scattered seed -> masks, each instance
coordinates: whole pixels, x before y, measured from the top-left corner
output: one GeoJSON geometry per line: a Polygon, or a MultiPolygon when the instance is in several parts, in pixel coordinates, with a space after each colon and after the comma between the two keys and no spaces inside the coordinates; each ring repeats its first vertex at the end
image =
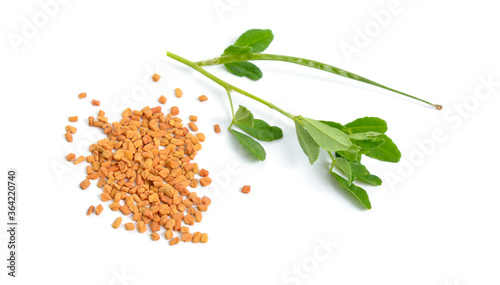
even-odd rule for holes
{"type": "Polygon", "coordinates": [[[175,91],[175,95],[177,98],[181,98],[183,94],[182,90],[180,88],[176,88],[175,91]]]}
{"type": "Polygon", "coordinates": [[[155,73],[154,73],[152,77],[152,79],[154,82],[158,82],[160,80],[161,76],[155,73]]]}
{"type": "Polygon", "coordinates": [[[170,110],[171,115],[175,116],[179,114],[179,108],[177,106],[173,106],[172,108],[171,106],[171,112],[170,110]]]}
{"type": "Polygon", "coordinates": [[[68,125],[67,125],[65,129],[66,129],[66,131],[72,134],[76,133],[77,129],[78,128],[68,125]]]}
{"type": "Polygon", "coordinates": [[[189,122],[188,124],[191,130],[195,132],[199,130],[198,129],[197,125],[193,122],[189,122]]]}
{"type": "Polygon", "coordinates": [[[167,98],[165,96],[161,95],[161,97],[159,99],[159,103],[164,104],[167,102],[167,98]]]}
{"type": "Polygon", "coordinates": [[[82,99],[86,97],[88,95],[85,93],[81,93],[77,96],[81,99],[82,99]]]}
{"type": "Polygon", "coordinates": [[[84,156],[80,156],[74,161],[74,165],[76,165],[84,161],[85,161],[85,157],[84,156]]]}
{"type": "Polygon", "coordinates": [[[87,211],[87,216],[90,216],[94,211],[94,206],[93,205],[89,207],[87,211]]]}
{"type": "Polygon", "coordinates": [[[152,241],[156,241],[160,239],[160,236],[155,232],[154,231],[151,235],[151,238],[154,240],[152,241]]]}
{"type": "Polygon", "coordinates": [[[195,232],[192,237],[192,242],[194,243],[198,243],[200,241],[201,237],[202,236],[200,232],[195,232]]]}
{"type": "Polygon", "coordinates": [[[92,100],[91,104],[94,106],[100,106],[100,101],[98,100],[94,100],[96,99],[92,100]]]}
{"type": "Polygon", "coordinates": [[[69,119],[70,122],[77,122],[78,120],[78,116],[70,116],[69,119]]]}
{"type": "Polygon", "coordinates": [[[165,231],[165,235],[164,233],[166,239],[170,239],[173,238],[173,231],[169,229],[170,230],[165,231]]]}
{"type": "Polygon", "coordinates": [[[80,187],[84,190],[88,188],[90,184],[90,183],[89,179],[86,179],[80,183],[80,187]]]}
{"type": "Polygon", "coordinates": [[[208,100],[208,97],[204,95],[199,96],[198,98],[200,102],[204,102],[208,100]]]}
{"type": "Polygon", "coordinates": [[[206,243],[208,240],[208,234],[206,233],[202,233],[201,235],[200,242],[202,243],[206,243]]]}
{"type": "Polygon", "coordinates": [[[65,135],[66,138],[68,142],[72,142],[73,140],[73,138],[70,132],[67,132],[65,135]]]}
{"type": "Polygon", "coordinates": [[[220,125],[219,124],[215,124],[214,127],[214,132],[216,133],[220,133],[221,131],[220,125]]]}
{"type": "Polygon", "coordinates": [[[66,157],[67,160],[71,162],[75,160],[76,156],[74,153],[69,153],[66,157]]]}
{"type": "Polygon", "coordinates": [[[202,204],[208,206],[211,204],[211,199],[206,196],[203,196],[202,199],[202,204]]]}
{"type": "Polygon", "coordinates": [[[199,175],[203,177],[207,177],[209,175],[209,171],[205,169],[202,168],[199,172],[199,175]]]}
{"type": "Polygon", "coordinates": [[[251,188],[249,185],[246,185],[242,187],[241,192],[247,194],[250,192],[251,188]]]}
{"type": "Polygon", "coordinates": [[[192,241],[192,234],[188,233],[184,233],[181,237],[181,240],[184,242],[188,242],[192,241]]]}
{"type": "Polygon", "coordinates": [[[100,203],[95,209],[95,211],[96,215],[100,215],[103,210],[103,207],[100,203]]]}
{"type": "Polygon", "coordinates": [[[113,222],[112,227],[116,229],[121,225],[122,219],[123,218],[119,217],[113,222]]]}
{"type": "Polygon", "coordinates": [[[171,239],[169,243],[171,246],[178,244],[180,241],[181,240],[177,237],[176,237],[172,239],[171,239]]]}
{"type": "Polygon", "coordinates": [[[197,120],[197,116],[193,115],[190,115],[189,118],[191,121],[196,122],[197,120]]]}
{"type": "Polygon", "coordinates": [[[212,180],[208,177],[204,177],[200,179],[199,182],[203,187],[205,187],[211,184],[212,180]]]}
{"type": "Polygon", "coordinates": [[[129,222],[131,223],[126,223],[125,226],[126,230],[131,231],[135,229],[135,227],[134,223],[129,222]]]}

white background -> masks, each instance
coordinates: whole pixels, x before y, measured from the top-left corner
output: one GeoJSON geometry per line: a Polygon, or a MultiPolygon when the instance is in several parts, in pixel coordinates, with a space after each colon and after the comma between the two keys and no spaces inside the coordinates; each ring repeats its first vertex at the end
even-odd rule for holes
{"type": "MultiPolygon", "coordinates": [[[[5,264],[7,234],[0,233],[1,284],[142,284],[157,282],[176,284],[391,284],[499,284],[500,248],[498,166],[499,85],[487,94],[480,78],[500,81],[499,7],[492,1],[397,1],[397,10],[383,25],[373,24],[374,14],[387,9],[390,0],[362,1],[258,1],[254,0],[164,1],[70,1],[58,3],[44,24],[42,1],[2,1],[0,8],[2,156],[0,160],[3,177],[11,166],[18,169],[19,194],[18,279],[7,278],[5,264]],[[104,136],[86,126],[86,117],[98,113],[89,100],[97,98],[113,122],[125,107],[156,106],[159,95],[169,98],[166,106],[179,105],[183,119],[192,113],[199,116],[199,128],[208,135],[196,162],[210,171],[215,183],[199,193],[211,196],[213,203],[196,229],[210,234],[208,244],[181,244],[171,248],[164,239],[153,243],[148,235],[112,229],[110,225],[119,214],[109,210],[107,202],[102,216],[85,216],[88,206],[99,204],[99,189],[94,185],[84,192],[77,186],[84,177],[84,164],[74,167],[64,159],[68,152],[82,153],[92,141],[104,136]],[[235,94],[235,103],[247,105],[257,116],[282,127],[284,139],[264,145],[268,154],[265,162],[253,161],[226,131],[230,118],[225,91],[194,71],[164,56],[167,50],[196,61],[217,56],[243,32],[251,28],[272,28],[276,38],[266,52],[300,56],[330,63],[392,87],[445,106],[441,112],[392,93],[326,73],[278,62],[258,62],[265,76],[258,83],[235,77],[216,66],[208,69],[240,87],[262,97],[295,114],[345,123],[363,116],[378,116],[388,121],[389,133],[404,154],[399,165],[365,159],[369,169],[384,180],[382,187],[367,187],[374,208],[366,212],[327,175],[325,155],[312,167],[298,145],[292,123],[277,113],[235,94]],[[349,58],[342,52],[341,44],[355,45],[356,31],[368,28],[372,29],[368,42],[349,58]],[[70,115],[80,116],[73,145],[64,140],[64,128],[70,115]],[[321,240],[336,243],[330,254],[321,247],[321,240]],[[23,37],[26,20],[39,26],[23,37]],[[183,88],[185,96],[179,100],[172,95],[175,87],[183,88]],[[161,81],[153,85],[149,79],[154,71],[162,75],[161,81]],[[247,184],[253,186],[250,195],[240,194],[240,187],[247,184]],[[18,47],[10,42],[14,34],[25,39],[18,47]],[[194,98],[204,93],[210,98],[204,105],[194,98]],[[211,129],[218,122],[224,130],[217,136],[211,129]],[[79,92],[88,92],[85,101],[77,98],[79,92]],[[299,266],[302,278],[290,271],[299,266]],[[147,87],[145,96],[133,92],[147,87]],[[489,98],[477,99],[476,90],[489,98]]],[[[0,220],[6,221],[6,194],[1,195],[0,220]]]]}

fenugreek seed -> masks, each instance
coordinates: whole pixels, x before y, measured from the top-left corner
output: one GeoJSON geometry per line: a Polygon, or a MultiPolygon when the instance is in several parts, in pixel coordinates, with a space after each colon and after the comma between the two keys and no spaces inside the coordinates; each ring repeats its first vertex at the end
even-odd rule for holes
{"type": "Polygon", "coordinates": [[[91,215],[94,211],[94,206],[93,205],[89,207],[87,211],[87,216],[91,215]]]}
{"type": "Polygon", "coordinates": [[[70,122],[77,122],[78,120],[78,116],[70,116],[69,119],[70,122]]]}
{"type": "Polygon", "coordinates": [[[134,223],[126,223],[125,226],[126,230],[131,231],[135,229],[135,227],[134,223]]]}
{"type": "Polygon", "coordinates": [[[158,200],[159,200],[158,194],[157,193],[153,193],[155,194],[149,195],[148,199],[150,203],[154,202],[158,200]]]}
{"type": "Polygon", "coordinates": [[[251,188],[251,186],[247,185],[246,185],[242,187],[241,192],[247,194],[250,192],[251,188]]]}
{"type": "Polygon", "coordinates": [[[94,117],[93,116],[89,116],[88,118],[89,126],[94,126],[94,117]]]}
{"type": "Polygon", "coordinates": [[[200,102],[204,102],[208,100],[208,97],[204,95],[199,96],[198,98],[200,102]]]}
{"type": "Polygon", "coordinates": [[[74,165],[76,165],[84,161],[85,161],[85,157],[84,156],[79,156],[74,162],[73,161],[74,165]]]}
{"type": "Polygon", "coordinates": [[[195,232],[192,237],[192,242],[194,243],[198,243],[200,241],[201,237],[201,233],[199,232],[195,232]]]}
{"type": "Polygon", "coordinates": [[[175,220],[171,219],[168,219],[165,225],[165,227],[168,231],[169,228],[170,230],[174,228],[175,224],[175,220]]]}
{"type": "Polygon", "coordinates": [[[207,206],[205,205],[199,205],[197,206],[198,210],[202,212],[207,211],[207,206]]]}
{"type": "Polygon", "coordinates": [[[179,113],[179,108],[177,106],[173,106],[172,108],[171,106],[171,110],[170,113],[174,116],[178,115],[179,113]]]}
{"type": "Polygon", "coordinates": [[[131,212],[128,206],[127,205],[123,205],[120,207],[120,211],[125,215],[129,215],[131,212]]]}
{"type": "Polygon", "coordinates": [[[205,169],[201,169],[199,172],[199,175],[203,177],[207,177],[209,175],[209,171],[205,169]]]}
{"type": "Polygon", "coordinates": [[[188,233],[184,233],[181,237],[181,240],[184,242],[188,242],[192,241],[192,234],[188,233]]]}
{"type": "Polygon", "coordinates": [[[101,214],[103,210],[103,207],[100,203],[95,209],[95,211],[96,215],[100,215],[101,214]]]}
{"type": "Polygon", "coordinates": [[[94,100],[96,99],[92,100],[91,104],[94,106],[100,106],[100,101],[98,100],[94,100]]]}
{"type": "Polygon", "coordinates": [[[144,233],[147,229],[146,225],[145,225],[144,221],[141,220],[137,222],[137,228],[140,233],[144,233]]]}
{"type": "Polygon", "coordinates": [[[112,199],[110,195],[111,194],[104,192],[106,193],[101,193],[101,200],[104,202],[108,201],[112,199]]]}
{"type": "Polygon", "coordinates": [[[202,204],[208,206],[211,204],[211,199],[206,196],[203,196],[202,199],[202,204]]]}
{"type": "Polygon", "coordinates": [[[122,219],[123,218],[119,217],[113,222],[112,227],[116,229],[121,225],[122,219]]]}
{"type": "Polygon", "coordinates": [[[68,125],[67,125],[65,129],[66,131],[72,134],[76,133],[77,129],[78,128],[68,125]]]}
{"type": "Polygon", "coordinates": [[[86,189],[89,187],[90,183],[89,179],[86,179],[80,183],[80,187],[85,190],[86,189]]]}
{"type": "Polygon", "coordinates": [[[71,162],[75,160],[76,156],[74,153],[69,153],[66,157],[67,160],[71,162]]]}
{"type": "Polygon", "coordinates": [[[202,213],[200,211],[196,211],[194,217],[195,217],[195,221],[199,223],[200,221],[201,223],[202,217],[202,213]]]}
{"type": "Polygon", "coordinates": [[[180,232],[184,234],[185,233],[189,233],[189,227],[185,226],[181,227],[181,228],[180,232]]]}
{"type": "Polygon", "coordinates": [[[170,230],[165,231],[165,232],[164,234],[166,239],[170,239],[173,238],[173,231],[169,229],[170,230]]]}
{"type": "Polygon", "coordinates": [[[189,118],[192,122],[196,122],[197,120],[197,116],[193,115],[190,115],[189,118]]]}
{"type": "Polygon", "coordinates": [[[86,97],[88,95],[85,93],[81,93],[77,96],[81,99],[82,99],[86,97]]]}
{"type": "Polygon", "coordinates": [[[214,127],[214,132],[216,133],[220,133],[221,131],[220,125],[219,124],[215,124],[214,127]]]}
{"type": "Polygon", "coordinates": [[[161,95],[161,97],[159,99],[159,103],[164,104],[167,102],[167,98],[165,96],[161,95]]]}
{"type": "Polygon", "coordinates": [[[171,246],[178,244],[180,240],[178,237],[174,237],[176,238],[171,239],[169,243],[171,246]]]}
{"type": "Polygon", "coordinates": [[[191,130],[195,132],[199,130],[198,129],[197,125],[193,122],[189,122],[188,124],[191,130]]]}
{"type": "Polygon", "coordinates": [[[151,234],[151,236],[153,240],[154,241],[158,241],[160,238],[160,236],[155,232],[151,234]]]}
{"type": "Polygon", "coordinates": [[[202,233],[201,235],[200,242],[202,243],[206,243],[208,240],[208,234],[206,233],[202,233]]]}
{"type": "Polygon", "coordinates": [[[68,142],[72,142],[73,140],[73,138],[70,132],[68,132],[65,134],[65,138],[66,138],[68,142]]]}
{"type": "Polygon", "coordinates": [[[114,202],[110,204],[110,209],[113,211],[118,211],[120,208],[120,204],[115,202],[114,202]]]}
{"type": "Polygon", "coordinates": [[[142,217],[142,213],[138,212],[140,213],[134,213],[132,220],[137,222],[140,221],[141,221],[142,217]]]}
{"type": "Polygon", "coordinates": [[[183,94],[182,90],[180,88],[176,88],[175,91],[175,95],[177,98],[181,98],[183,94]]]}
{"type": "Polygon", "coordinates": [[[154,73],[152,77],[152,79],[154,82],[158,82],[160,80],[161,76],[155,73],[154,73]]]}
{"type": "MultiPolygon", "coordinates": [[[[191,215],[189,214],[185,216],[184,219],[184,223],[188,225],[194,225],[195,219],[196,218],[191,215]]],[[[182,231],[182,228],[181,229],[182,231]]]]}
{"type": "Polygon", "coordinates": [[[208,177],[204,177],[200,179],[199,182],[203,187],[205,187],[211,184],[212,180],[208,177]]]}

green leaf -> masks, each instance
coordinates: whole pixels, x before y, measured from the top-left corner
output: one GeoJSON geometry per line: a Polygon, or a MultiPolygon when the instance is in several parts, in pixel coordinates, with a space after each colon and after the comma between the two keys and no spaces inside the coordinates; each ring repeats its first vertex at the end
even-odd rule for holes
{"type": "Polygon", "coordinates": [[[351,142],[356,145],[362,150],[359,151],[364,154],[368,152],[369,150],[377,148],[384,144],[384,139],[377,137],[377,138],[366,140],[352,140],[351,138],[351,142]]]}
{"type": "Polygon", "coordinates": [[[353,175],[349,161],[341,157],[337,157],[335,160],[335,166],[337,166],[346,176],[348,180],[348,184],[351,185],[354,178],[353,175]]]}
{"type": "Polygon", "coordinates": [[[366,153],[366,155],[372,158],[383,161],[392,162],[399,162],[399,161],[401,157],[401,153],[397,147],[391,139],[384,134],[383,134],[378,137],[382,138],[385,142],[380,147],[372,149],[366,153]]]}
{"type": "Polygon", "coordinates": [[[267,29],[263,30],[264,29],[252,29],[245,32],[238,38],[234,44],[235,46],[246,47],[251,47],[253,53],[259,53],[265,50],[273,40],[274,36],[271,30],[267,29]]]}
{"type": "Polygon", "coordinates": [[[366,209],[371,209],[371,204],[367,193],[364,189],[353,184],[349,184],[348,181],[339,175],[333,172],[331,172],[332,174],[340,185],[345,189],[351,193],[366,209]]]}
{"type": "Polygon", "coordinates": [[[228,63],[224,64],[228,71],[234,75],[241,77],[246,77],[250,79],[255,81],[260,79],[261,77],[262,79],[262,71],[254,64],[247,61],[241,61],[243,62],[238,62],[228,63]]]}
{"type": "Polygon", "coordinates": [[[247,54],[252,52],[252,48],[247,46],[236,46],[232,45],[230,46],[223,51],[225,52],[221,55],[234,55],[243,54],[247,54]]]}
{"type": "Polygon", "coordinates": [[[342,124],[335,122],[331,121],[327,121],[319,120],[319,122],[326,124],[330,126],[338,129],[342,131],[346,130],[345,129],[345,125],[344,127],[342,124]]]}
{"type": "Polygon", "coordinates": [[[229,131],[234,135],[241,145],[245,146],[248,150],[256,156],[259,160],[264,161],[266,157],[266,153],[263,147],[256,141],[250,137],[244,134],[233,129],[229,131]]]}
{"type": "Polygon", "coordinates": [[[380,185],[382,184],[382,180],[378,177],[374,175],[371,175],[369,171],[367,170],[365,166],[357,162],[355,162],[349,161],[352,173],[355,179],[357,179],[369,184],[376,186],[380,185]]]}
{"type": "Polygon", "coordinates": [[[236,123],[239,124],[247,126],[251,128],[254,126],[254,118],[252,113],[245,107],[240,105],[234,117],[236,123]]]}
{"type": "Polygon", "coordinates": [[[296,120],[294,120],[295,122],[296,131],[298,140],[301,147],[304,152],[308,157],[311,165],[318,159],[320,151],[320,147],[318,145],[311,136],[301,124],[296,120]]]}
{"type": "Polygon", "coordinates": [[[308,118],[301,118],[301,121],[307,131],[318,145],[322,148],[327,151],[336,151],[347,150],[352,144],[348,138],[346,134],[339,130],[324,123],[308,118]]]}
{"type": "Polygon", "coordinates": [[[383,120],[379,118],[375,117],[363,117],[365,118],[360,118],[353,121],[345,125],[345,132],[350,134],[355,133],[373,132],[384,133],[387,131],[387,123],[383,120]]]}
{"type": "Polygon", "coordinates": [[[372,132],[362,132],[364,133],[359,133],[349,134],[348,137],[349,139],[354,140],[368,140],[377,139],[381,134],[382,133],[372,132]]]}
{"type": "Polygon", "coordinates": [[[346,150],[342,151],[338,151],[337,153],[348,160],[353,161],[357,161],[359,157],[359,153],[360,149],[359,147],[353,144],[346,150]]]}
{"type": "Polygon", "coordinates": [[[272,141],[283,138],[283,133],[281,128],[275,126],[271,126],[266,122],[262,120],[258,119],[254,119],[254,124],[252,128],[246,125],[240,124],[239,122],[235,122],[237,126],[250,135],[255,138],[262,141],[272,141]]]}

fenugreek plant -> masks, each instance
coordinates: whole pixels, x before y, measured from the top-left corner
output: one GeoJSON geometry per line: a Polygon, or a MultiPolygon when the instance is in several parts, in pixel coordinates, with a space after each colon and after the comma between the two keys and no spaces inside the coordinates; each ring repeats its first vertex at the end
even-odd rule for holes
{"type": "Polygon", "coordinates": [[[194,69],[218,84],[226,90],[231,107],[232,119],[228,129],[240,144],[262,161],[266,158],[266,153],[263,147],[257,140],[265,142],[273,141],[283,137],[283,132],[279,127],[270,125],[261,119],[256,119],[248,108],[241,106],[234,112],[231,94],[236,93],[246,96],[275,110],[294,121],[299,145],[307,156],[311,165],[315,163],[319,157],[322,148],[331,158],[331,166],[329,170],[340,186],[349,192],[367,209],[371,209],[371,204],[367,192],[362,188],[353,183],[357,181],[376,186],[383,184],[379,177],[371,174],[361,162],[363,155],[377,160],[395,163],[400,161],[401,153],[393,141],[386,135],[387,129],[387,124],[384,120],[374,117],[366,117],[357,119],[344,125],[331,121],[317,120],[290,113],[267,101],[248,92],[226,82],[205,70],[202,66],[224,65],[228,72],[239,77],[246,77],[255,81],[262,78],[262,71],[254,64],[248,61],[266,60],[287,62],[317,69],[376,86],[422,102],[440,110],[441,106],[393,89],[342,69],[313,60],[289,56],[262,53],[270,44],[275,37],[270,30],[251,29],[245,32],[231,45],[225,49],[221,56],[196,62],[191,61],[167,51],[168,56],[194,69]],[[239,132],[236,128],[246,133],[239,132]]]}

